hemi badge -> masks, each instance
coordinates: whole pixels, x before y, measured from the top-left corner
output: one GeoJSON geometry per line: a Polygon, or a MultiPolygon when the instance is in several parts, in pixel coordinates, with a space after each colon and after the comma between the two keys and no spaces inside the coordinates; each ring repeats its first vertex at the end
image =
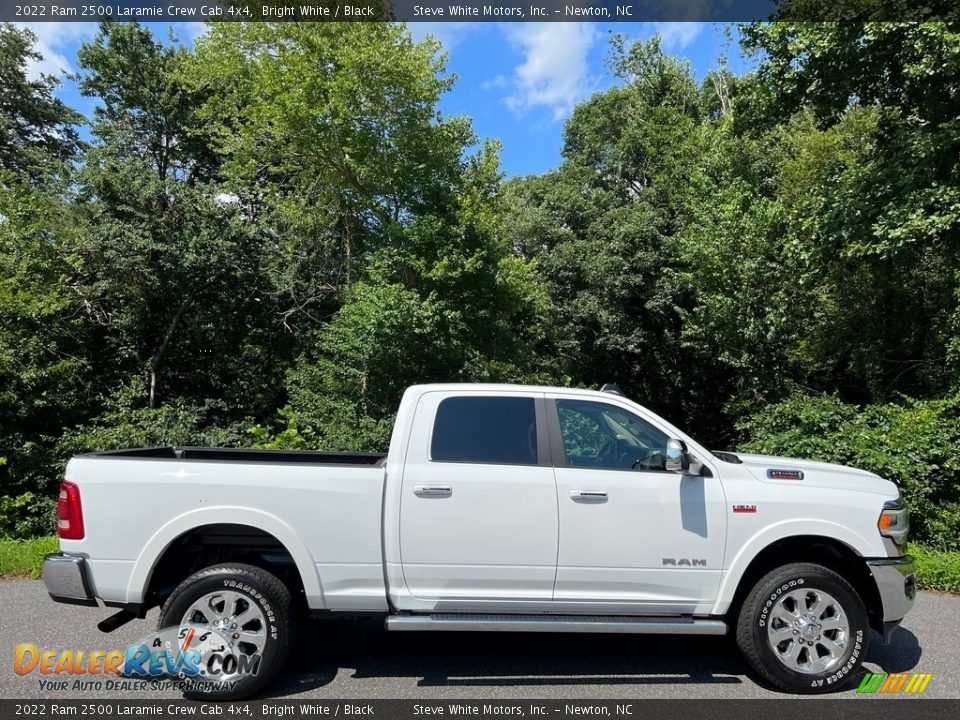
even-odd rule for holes
{"type": "Polygon", "coordinates": [[[756,505],[737,504],[732,506],[732,511],[735,513],[756,513],[757,509],[756,505]]]}
{"type": "Polygon", "coordinates": [[[780,480],[803,480],[803,472],[794,470],[768,469],[767,472],[767,476],[769,479],[780,480]]]}

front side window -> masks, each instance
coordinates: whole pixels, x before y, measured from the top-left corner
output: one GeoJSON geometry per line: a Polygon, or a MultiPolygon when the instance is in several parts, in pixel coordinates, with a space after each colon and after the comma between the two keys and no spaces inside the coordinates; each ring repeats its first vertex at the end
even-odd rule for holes
{"type": "Polygon", "coordinates": [[[443,400],[437,410],[432,437],[430,455],[432,461],[538,465],[537,429],[534,398],[520,397],[452,397],[443,400]]]}
{"type": "Polygon", "coordinates": [[[571,467],[659,471],[665,471],[665,463],[668,435],[636,415],[613,405],[600,402],[573,400],[556,400],[567,466],[571,467]]]}

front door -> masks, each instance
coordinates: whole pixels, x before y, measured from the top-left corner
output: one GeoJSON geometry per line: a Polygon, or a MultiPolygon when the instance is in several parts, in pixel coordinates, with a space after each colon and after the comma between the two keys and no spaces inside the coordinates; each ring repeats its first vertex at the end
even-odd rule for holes
{"type": "Polygon", "coordinates": [[[557,579],[554,597],[558,604],[587,605],[599,602],[616,604],[621,611],[660,614],[682,614],[708,611],[717,592],[725,549],[724,494],[717,478],[685,476],[664,470],[665,451],[669,436],[651,420],[620,404],[558,396],[548,404],[553,426],[563,442],[555,445],[560,527],[557,579]]]}
{"type": "Polygon", "coordinates": [[[418,405],[403,475],[400,506],[400,549],[403,573],[408,592],[416,598],[437,602],[436,609],[466,609],[465,600],[498,605],[551,600],[555,578],[558,539],[557,494],[543,417],[545,404],[542,393],[506,392],[501,394],[436,392],[424,394],[418,405]]]}

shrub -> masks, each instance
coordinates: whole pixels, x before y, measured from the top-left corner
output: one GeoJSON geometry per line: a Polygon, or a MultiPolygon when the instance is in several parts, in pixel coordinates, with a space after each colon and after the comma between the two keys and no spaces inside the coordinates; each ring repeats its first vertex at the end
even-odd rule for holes
{"type": "Polygon", "coordinates": [[[108,410],[92,422],[66,432],[58,444],[59,453],[64,460],[77,453],[135,447],[150,447],[170,445],[187,446],[239,446],[251,444],[249,435],[238,426],[217,427],[217,423],[224,411],[220,403],[213,401],[197,404],[176,400],[156,408],[135,408],[119,407],[108,410]]]}
{"type": "Polygon", "coordinates": [[[316,449],[318,443],[315,431],[309,424],[302,424],[296,414],[288,405],[277,411],[276,415],[268,425],[257,424],[249,429],[254,447],[272,450],[311,450],[316,449]]]}
{"type": "Polygon", "coordinates": [[[0,497],[0,537],[29,538],[50,535],[56,527],[54,510],[58,485],[63,476],[65,465],[72,455],[87,452],[135,447],[174,445],[243,446],[251,444],[252,438],[243,428],[246,424],[221,426],[224,410],[222,404],[216,401],[196,403],[175,400],[158,408],[136,408],[116,401],[101,415],[89,423],[67,431],[59,438],[45,438],[27,448],[33,453],[22,452],[17,463],[10,465],[22,484],[29,483],[34,491],[0,497]]]}
{"type": "Polygon", "coordinates": [[[55,526],[54,513],[56,502],[55,498],[27,492],[14,496],[0,496],[0,538],[26,538],[44,535],[48,535],[55,526]]]}

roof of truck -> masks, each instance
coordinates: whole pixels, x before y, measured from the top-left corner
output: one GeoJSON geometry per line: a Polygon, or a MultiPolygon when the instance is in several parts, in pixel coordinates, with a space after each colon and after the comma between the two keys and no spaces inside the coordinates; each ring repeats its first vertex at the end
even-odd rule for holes
{"type": "Polygon", "coordinates": [[[421,392],[454,392],[468,390],[499,392],[561,392],[565,394],[582,395],[586,397],[608,397],[613,393],[587,389],[551,386],[529,385],[499,383],[438,383],[434,384],[422,384],[410,386],[409,390],[421,392]]]}

